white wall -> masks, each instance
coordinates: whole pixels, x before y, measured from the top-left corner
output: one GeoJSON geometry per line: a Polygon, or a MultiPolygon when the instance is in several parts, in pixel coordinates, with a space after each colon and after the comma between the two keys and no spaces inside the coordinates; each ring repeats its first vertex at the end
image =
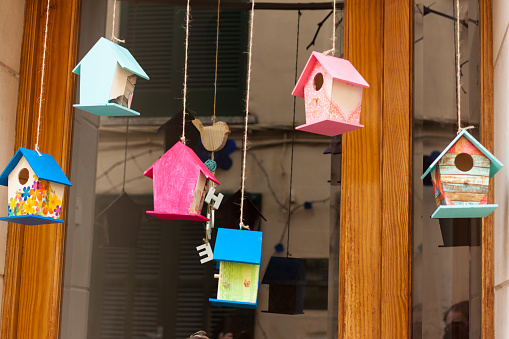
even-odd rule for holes
{"type": "MultiPolygon", "coordinates": [[[[509,124],[509,119],[507,107],[509,103],[508,91],[509,67],[509,42],[506,36],[509,25],[509,2],[505,0],[493,0],[493,42],[494,86],[495,151],[494,155],[507,166],[509,165],[509,135],[507,131],[509,124]]],[[[495,212],[495,334],[497,338],[509,338],[509,324],[507,320],[509,316],[509,243],[508,219],[509,203],[507,186],[509,182],[509,171],[504,167],[494,178],[495,184],[495,202],[500,206],[495,212]]]]}
{"type": "MultiPolygon", "coordinates": [[[[17,106],[22,38],[24,18],[24,11],[25,1],[21,0],[0,0],[0,109],[0,125],[2,129],[0,136],[0,168],[3,168],[10,160],[14,153],[14,147],[17,106]]],[[[8,224],[3,221],[0,225],[0,306],[2,303],[3,286],[4,280],[5,258],[8,224]]],[[[0,216],[7,216],[7,188],[3,186],[0,190],[0,216]]]]}

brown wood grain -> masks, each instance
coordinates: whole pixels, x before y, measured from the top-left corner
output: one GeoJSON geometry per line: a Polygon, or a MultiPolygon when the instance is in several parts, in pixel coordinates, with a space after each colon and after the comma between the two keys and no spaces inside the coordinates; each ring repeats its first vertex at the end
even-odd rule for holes
{"type": "MultiPolygon", "coordinates": [[[[493,112],[494,108],[493,95],[493,52],[492,9],[493,7],[492,0],[480,0],[480,8],[481,74],[481,142],[490,152],[494,153],[494,121],[493,112]]],[[[482,226],[482,334],[482,338],[495,338],[494,303],[494,213],[483,219],[482,226]]],[[[490,187],[488,203],[493,203],[494,199],[494,190],[493,181],[490,179],[490,187]]]]}
{"type": "MultiPolygon", "coordinates": [[[[65,224],[26,226],[15,224],[9,224],[1,334],[1,338],[58,338],[62,288],[65,235],[65,224]]],[[[53,155],[66,174],[69,175],[71,152],[73,114],[72,105],[74,98],[74,78],[71,72],[76,63],[79,20],[80,0],[51,0],[46,62],[45,89],[43,93],[42,120],[39,145],[41,152],[53,155]]],[[[42,52],[46,5],[46,1],[26,0],[17,119],[16,147],[34,148],[37,125],[37,109],[42,59],[42,52]]],[[[64,220],[67,207],[64,199],[64,220]]]]}
{"type": "Polygon", "coordinates": [[[360,123],[366,127],[343,135],[340,250],[339,317],[339,338],[380,338],[381,328],[381,226],[382,222],[381,207],[381,196],[382,192],[381,181],[382,114],[383,74],[383,1],[358,0],[345,2],[345,58],[349,59],[370,85],[364,92],[360,123]]]}
{"type": "Polygon", "coordinates": [[[411,113],[412,17],[412,1],[376,1],[360,0],[345,3],[345,55],[366,79],[370,85],[363,98],[361,121],[366,127],[343,136],[343,147],[340,266],[339,338],[409,338],[411,332],[410,311],[411,257],[411,137],[412,117],[411,113]]]}
{"type": "Polygon", "coordinates": [[[411,332],[411,234],[412,226],[411,221],[412,169],[412,57],[413,39],[412,35],[413,11],[413,0],[401,1],[385,0],[384,5],[384,66],[382,136],[382,253],[381,338],[411,338],[411,332]]]}

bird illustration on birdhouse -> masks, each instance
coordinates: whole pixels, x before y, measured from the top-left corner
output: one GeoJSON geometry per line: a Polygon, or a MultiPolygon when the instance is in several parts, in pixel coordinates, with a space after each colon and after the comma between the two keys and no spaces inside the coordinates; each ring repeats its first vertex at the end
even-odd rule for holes
{"type": "Polygon", "coordinates": [[[314,51],[311,55],[291,95],[305,98],[305,104],[306,124],[296,127],[296,129],[317,134],[332,136],[338,135],[364,127],[360,122],[362,96],[363,88],[369,88],[369,85],[349,61],[314,51]]]}
{"type": "Polygon", "coordinates": [[[201,215],[202,206],[204,201],[208,181],[211,180],[219,185],[219,182],[192,150],[181,142],[178,142],[171,148],[148,169],[143,174],[153,180],[154,211],[147,211],[148,214],[164,219],[208,221],[209,219],[201,215]]]}
{"type": "Polygon", "coordinates": [[[304,263],[301,258],[277,257],[271,257],[263,278],[261,284],[269,284],[269,300],[268,313],[293,314],[303,314],[304,302],[306,283],[306,277],[304,263]]]}
{"type": "Polygon", "coordinates": [[[207,150],[213,152],[221,150],[225,146],[228,136],[231,132],[225,122],[215,122],[210,126],[204,126],[199,119],[193,119],[193,123],[200,133],[203,146],[207,150]]]}
{"type": "MultiPolygon", "coordinates": [[[[217,211],[218,216],[221,220],[221,227],[224,228],[238,229],[240,221],[240,207],[241,191],[239,190],[222,204],[217,211]]],[[[244,204],[243,223],[249,226],[251,230],[256,231],[258,228],[261,218],[266,221],[267,221],[252,201],[245,196],[244,199],[244,204]]]]}
{"type": "Polygon", "coordinates": [[[218,262],[219,270],[219,274],[215,276],[219,279],[218,284],[217,299],[210,298],[209,301],[214,305],[256,309],[258,292],[260,267],[262,247],[262,232],[245,230],[219,228],[217,235],[214,249],[213,258],[218,262]]]}
{"type": "Polygon", "coordinates": [[[70,182],[61,169],[53,157],[50,155],[23,148],[19,148],[0,176],[0,184],[8,187],[8,216],[0,218],[2,220],[28,225],[35,225],[55,223],[64,223],[61,219],[62,211],[62,204],[64,196],[64,186],[71,186],[70,182]]]}
{"type": "Polygon", "coordinates": [[[80,103],[73,106],[99,116],[136,116],[140,114],[130,108],[133,99],[134,89],[136,84],[137,76],[149,80],[148,76],[128,50],[104,38],[100,38],[98,42],[91,49],[74,69],[73,73],[80,75],[80,103]]]}
{"type": "Polygon", "coordinates": [[[430,172],[433,185],[436,202],[438,206],[437,210],[432,214],[431,218],[476,218],[485,217],[492,213],[499,205],[494,204],[488,204],[489,179],[495,175],[504,165],[497,159],[483,146],[465,130],[462,130],[438,157],[421,177],[422,180],[430,172]]]}

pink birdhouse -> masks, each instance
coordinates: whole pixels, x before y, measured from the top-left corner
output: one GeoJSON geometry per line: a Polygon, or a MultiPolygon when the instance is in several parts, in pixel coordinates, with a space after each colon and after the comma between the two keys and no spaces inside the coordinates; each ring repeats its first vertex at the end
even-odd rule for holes
{"type": "Polygon", "coordinates": [[[363,88],[369,88],[369,85],[349,61],[317,52],[313,52],[304,69],[291,95],[305,98],[306,124],[297,127],[296,129],[308,132],[330,136],[338,135],[364,127],[360,122],[360,118],[363,88]]]}
{"type": "Polygon", "coordinates": [[[148,169],[143,174],[153,180],[154,211],[147,211],[148,214],[164,219],[208,221],[209,219],[201,215],[201,211],[206,191],[208,180],[213,180],[216,184],[220,184],[214,176],[192,150],[179,141],[148,169]]]}

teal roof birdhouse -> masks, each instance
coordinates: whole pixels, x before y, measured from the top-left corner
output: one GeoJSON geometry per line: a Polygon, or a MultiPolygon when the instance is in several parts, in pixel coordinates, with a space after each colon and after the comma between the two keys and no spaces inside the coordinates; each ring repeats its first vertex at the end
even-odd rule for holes
{"type": "Polygon", "coordinates": [[[421,177],[422,180],[430,173],[433,184],[436,202],[438,206],[437,210],[432,214],[431,218],[479,218],[488,216],[499,206],[495,204],[488,204],[489,179],[497,173],[504,165],[497,159],[481,144],[465,130],[462,130],[438,157],[421,177]]]}
{"type": "Polygon", "coordinates": [[[136,116],[140,114],[130,108],[132,102],[137,76],[149,80],[148,76],[128,50],[104,38],[100,38],[99,40],[85,56],[75,68],[72,73],[80,75],[80,103],[73,106],[99,116],[136,116]]]}

